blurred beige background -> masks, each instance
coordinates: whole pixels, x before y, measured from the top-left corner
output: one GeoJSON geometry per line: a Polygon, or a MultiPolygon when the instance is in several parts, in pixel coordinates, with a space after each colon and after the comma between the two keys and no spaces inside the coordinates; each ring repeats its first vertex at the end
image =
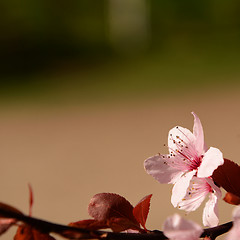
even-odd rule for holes
{"type": "MultiPolygon", "coordinates": [[[[167,141],[167,134],[171,127],[178,125],[192,129],[193,123],[193,116],[189,113],[194,110],[201,119],[204,128],[206,144],[222,149],[225,157],[239,162],[238,152],[240,140],[240,112],[239,103],[240,99],[239,92],[233,89],[230,91],[181,93],[177,99],[171,97],[140,100],[116,101],[109,103],[98,103],[86,105],[46,106],[10,106],[0,108],[0,143],[1,175],[0,179],[1,201],[12,205],[27,213],[28,209],[28,182],[33,186],[35,200],[33,211],[33,216],[59,223],[67,224],[72,221],[89,218],[87,208],[90,198],[95,194],[101,192],[112,192],[120,194],[126,198],[134,205],[143,197],[151,193],[153,194],[147,226],[150,229],[160,229],[166,217],[176,212],[201,224],[202,207],[195,212],[185,216],[184,212],[173,208],[170,203],[171,190],[172,186],[159,184],[150,176],[145,173],[143,166],[144,159],[158,152],[168,152],[167,148],[163,146],[167,141]]],[[[220,222],[223,223],[231,220],[232,206],[220,202],[220,222]]],[[[11,239],[15,231],[11,231],[0,239],[11,239]]]]}
{"type": "MultiPolygon", "coordinates": [[[[220,148],[226,157],[240,163],[238,152],[240,141],[240,67],[240,23],[239,19],[240,5],[238,0],[221,1],[211,0],[194,1],[190,0],[107,0],[103,1],[89,0],[56,1],[52,0],[1,0],[0,5],[0,157],[1,170],[0,179],[1,201],[12,205],[27,213],[28,209],[28,182],[33,186],[35,201],[32,215],[37,217],[63,224],[88,218],[87,207],[92,195],[101,192],[114,192],[126,197],[134,206],[143,197],[151,193],[153,197],[147,225],[148,229],[161,229],[165,218],[175,212],[201,223],[202,207],[197,211],[186,216],[184,212],[175,209],[170,205],[171,186],[159,184],[144,172],[143,162],[146,158],[160,152],[169,152],[166,147],[168,131],[174,126],[179,125],[192,129],[193,125],[192,111],[199,115],[203,125],[207,145],[220,148]]],[[[232,207],[222,202],[220,206],[220,223],[231,220],[232,207]]],[[[2,240],[13,239],[14,229],[6,235],[1,236],[2,240]]]]}

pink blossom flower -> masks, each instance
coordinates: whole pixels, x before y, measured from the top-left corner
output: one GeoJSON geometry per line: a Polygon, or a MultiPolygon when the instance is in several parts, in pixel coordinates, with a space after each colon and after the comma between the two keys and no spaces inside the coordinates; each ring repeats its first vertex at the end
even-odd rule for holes
{"type": "MultiPolygon", "coordinates": [[[[145,160],[144,165],[146,171],[161,183],[174,184],[171,201],[174,207],[179,206],[179,204],[186,194],[191,180],[195,177],[202,178],[209,178],[217,167],[224,163],[222,152],[218,148],[210,147],[209,149],[205,146],[203,129],[200,120],[196,114],[192,112],[194,119],[193,133],[188,129],[178,126],[173,128],[169,131],[168,144],[169,154],[158,154],[145,160]]],[[[192,211],[196,209],[198,205],[194,202],[191,202],[193,206],[188,205],[188,211],[192,211]]],[[[214,189],[217,188],[213,183],[209,185],[214,189]]],[[[213,198],[211,202],[216,198],[211,195],[209,195],[213,198]]],[[[205,196],[206,196],[209,191],[205,191],[205,196]]],[[[199,203],[203,201],[198,201],[199,203]]]]}
{"type": "Polygon", "coordinates": [[[169,132],[168,142],[169,154],[159,154],[151,157],[145,160],[144,165],[147,173],[153,176],[157,180],[161,183],[175,183],[179,181],[189,182],[194,175],[202,178],[211,176],[213,172],[218,166],[224,163],[223,156],[220,150],[216,148],[212,147],[206,149],[204,142],[204,138],[203,129],[200,120],[195,113],[192,113],[194,117],[194,122],[193,133],[187,129],[182,127],[177,126],[171,129],[169,132]],[[181,177],[186,176],[184,179],[181,177]]]}
{"type": "Polygon", "coordinates": [[[171,240],[198,240],[201,235],[203,231],[202,227],[196,223],[192,221],[186,220],[181,217],[177,214],[175,214],[172,216],[167,218],[163,226],[163,234],[171,240]]]}
{"type": "Polygon", "coordinates": [[[216,186],[211,178],[198,178],[194,176],[190,182],[188,189],[184,196],[181,194],[184,192],[179,192],[179,194],[172,195],[172,202],[174,206],[186,211],[189,212],[196,210],[201,204],[207,196],[208,194],[209,198],[209,199],[206,203],[203,212],[203,222],[204,226],[213,227],[217,225],[218,225],[219,221],[218,216],[218,206],[217,204],[222,195],[220,189],[216,186]]]}
{"type": "Polygon", "coordinates": [[[239,206],[235,208],[233,212],[233,226],[229,232],[227,236],[226,240],[239,240],[240,238],[240,206],[239,206]]]}

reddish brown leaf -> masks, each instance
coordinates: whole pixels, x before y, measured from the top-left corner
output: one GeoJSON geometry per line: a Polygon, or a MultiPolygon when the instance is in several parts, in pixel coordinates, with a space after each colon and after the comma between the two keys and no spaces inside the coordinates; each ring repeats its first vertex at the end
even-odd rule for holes
{"type": "Polygon", "coordinates": [[[21,226],[19,226],[17,230],[15,237],[14,235],[14,240],[33,240],[33,238],[32,229],[29,227],[25,225],[21,226]]]}
{"type": "Polygon", "coordinates": [[[223,187],[226,191],[232,193],[237,196],[240,197],[240,166],[232,161],[228,160],[229,159],[224,159],[224,164],[218,167],[214,172],[212,176],[212,177],[214,181],[219,187],[223,187]]]}
{"type": "Polygon", "coordinates": [[[92,230],[104,229],[109,227],[105,221],[100,221],[93,219],[86,219],[88,220],[83,220],[75,222],[70,223],[69,226],[85,229],[92,230]]]}
{"type": "Polygon", "coordinates": [[[145,226],[147,218],[149,211],[150,206],[150,202],[152,195],[151,193],[150,195],[146,196],[142,199],[140,201],[134,208],[133,210],[133,214],[136,219],[143,227],[147,232],[147,230],[145,226]]]}
{"type": "Polygon", "coordinates": [[[240,197],[237,196],[231,193],[227,192],[223,200],[228,203],[231,204],[235,205],[239,205],[240,203],[240,197]]]}
{"type": "Polygon", "coordinates": [[[130,229],[137,230],[141,232],[143,231],[137,224],[126,218],[119,218],[113,217],[107,221],[108,225],[112,230],[114,232],[121,232],[130,229]]]}
{"type": "Polygon", "coordinates": [[[14,240],[55,240],[55,238],[54,238],[48,234],[39,232],[39,231],[35,229],[30,226],[26,225],[23,225],[18,227],[17,232],[14,238],[14,240]]]}
{"type": "Polygon", "coordinates": [[[134,229],[140,229],[140,226],[138,222],[133,215],[133,206],[123,197],[117,194],[109,193],[101,193],[97,194],[92,198],[88,207],[88,211],[90,216],[91,216],[96,220],[100,221],[107,222],[114,232],[115,231],[119,231],[119,229],[123,229],[125,230],[134,227],[134,229]]]}
{"type": "Polygon", "coordinates": [[[113,217],[119,218],[120,217],[124,217],[136,222],[136,220],[133,215],[132,210],[133,212],[133,206],[123,197],[117,194],[109,193],[100,193],[98,194],[97,194],[92,198],[88,207],[88,211],[90,216],[91,216],[95,219],[101,221],[105,221],[113,217]]]}

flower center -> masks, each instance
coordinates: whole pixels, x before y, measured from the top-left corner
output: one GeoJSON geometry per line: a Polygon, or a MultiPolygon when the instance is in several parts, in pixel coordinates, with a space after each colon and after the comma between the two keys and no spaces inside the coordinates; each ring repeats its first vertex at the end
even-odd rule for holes
{"type": "Polygon", "coordinates": [[[172,142],[171,147],[167,147],[169,148],[170,155],[169,153],[168,158],[175,158],[171,160],[170,159],[169,163],[172,167],[184,170],[186,170],[190,171],[198,168],[200,165],[202,161],[203,155],[199,156],[194,145],[194,142],[178,127],[175,128],[179,131],[179,135],[173,136],[173,134],[168,135],[170,136],[169,140],[172,142]]]}

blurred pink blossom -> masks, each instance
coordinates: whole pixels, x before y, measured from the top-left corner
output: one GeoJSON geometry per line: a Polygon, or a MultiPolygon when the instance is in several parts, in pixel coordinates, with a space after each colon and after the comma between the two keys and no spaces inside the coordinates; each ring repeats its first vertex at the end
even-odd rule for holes
{"type": "Polygon", "coordinates": [[[229,232],[227,236],[226,240],[239,240],[240,238],[240,206],[239,206],[235,208],[233,212],[233,226],[229,232]]]}
{"type": "Polygon", "coordinates": [[[200,237],[203,231],[202,227],[196,223],[192,221],[188,220],[186,220],[177,214],[175,214],[172,216],[167,218],[163,226],[163,234],[171,240],[198,240],[200,237]]]}

